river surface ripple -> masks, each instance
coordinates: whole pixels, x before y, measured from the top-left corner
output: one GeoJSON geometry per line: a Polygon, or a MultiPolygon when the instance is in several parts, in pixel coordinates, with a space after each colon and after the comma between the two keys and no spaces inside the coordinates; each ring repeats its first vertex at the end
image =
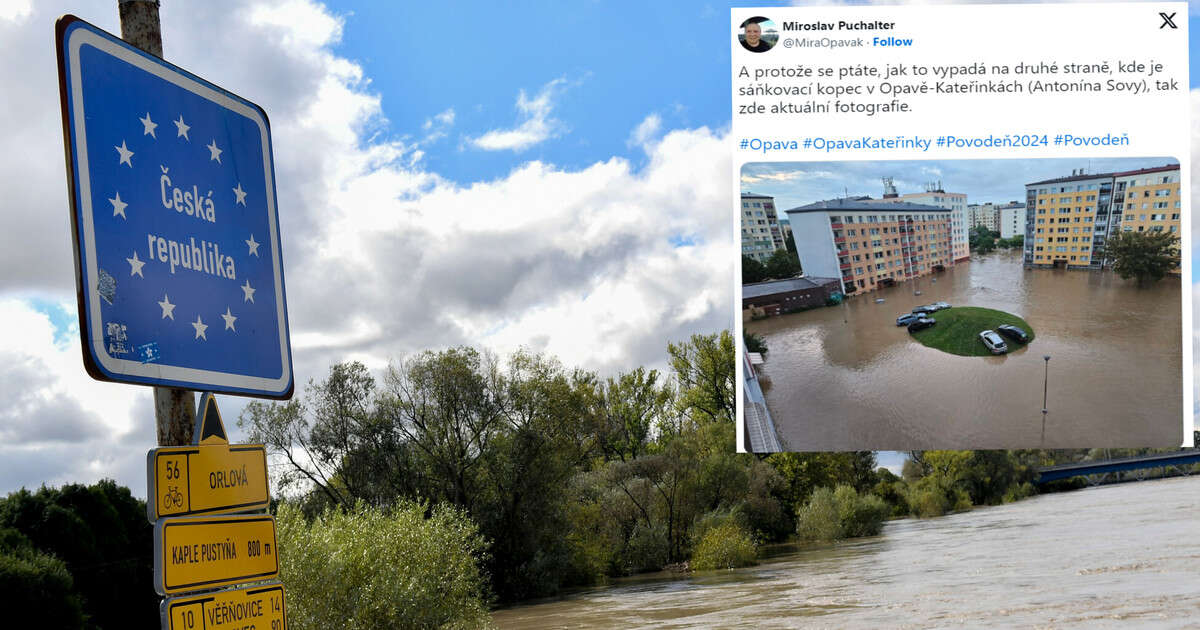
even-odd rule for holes
{"type": "Polygon", "coordinates": [[[880,536],[786,552],[750,568],[679,578],[656,574],[548,601],[496,611],[492,617],[500,628],[880,628],[1200,628],[1200,476],[1127,483],[1036,497],[1015,503],[925,520],[907,519],[887,523],[880,536]]]}

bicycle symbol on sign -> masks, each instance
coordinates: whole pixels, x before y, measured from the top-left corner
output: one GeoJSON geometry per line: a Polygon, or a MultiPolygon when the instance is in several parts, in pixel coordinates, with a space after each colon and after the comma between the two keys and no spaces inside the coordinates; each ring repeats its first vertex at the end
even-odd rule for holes
{"type": "Polygon", "coordinates": [[[164,497],[164,507],[168,509],[183,506],[183,496],[176,486],[168,486],[168,491],[164,497]]]}

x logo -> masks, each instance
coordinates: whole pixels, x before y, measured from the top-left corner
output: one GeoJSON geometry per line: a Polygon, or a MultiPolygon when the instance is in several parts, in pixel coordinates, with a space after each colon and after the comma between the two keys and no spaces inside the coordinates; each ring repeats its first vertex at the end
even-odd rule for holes
{"type": "Polygon", "coordinates": [[[1173,19],[1177,13],[1172,13],[1169,15],[1160,11],[1159,15],[1163,18],[1163,22],[1160,26],[1160,30],[1165,27],[1169,26],[1173,29],[1177,29],[1177,25],[1174,23],[1173,19]]]}

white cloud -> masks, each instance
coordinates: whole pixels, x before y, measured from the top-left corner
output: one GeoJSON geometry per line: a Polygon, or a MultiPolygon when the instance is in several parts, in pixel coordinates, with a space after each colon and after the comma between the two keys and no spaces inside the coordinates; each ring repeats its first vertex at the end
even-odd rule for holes
{"type": "Polygon", "coordinates": [[[645,146],[655,139],[661,130],[662,126],[662,118],[657,114],[650,114],[634,129],[627,141],[627,146],[645,146]]]}
{"type": "Polygon", "coordinates": [[[779,182],[800,181],[826,178],[836,176],[832,171],[810,170],[798,168],[794,170],[784,170],[772,172],[742,173],[740,177],[741,184],[750,185],[766,182],[779,182]]]}
{"type": "Polygon", "coordinates": [[[0,5],[0,20],[7,20],[15,22],[19,22],[29,17],[32,12],[32,0],[7,0],[0,5]]]}
{"type": "Polygon", "coordinates": [[[431,117],[426,119],[422,126],[422,130],[426,132],[426,134],[421,141],[421,144],[428,144],[444,137],[448,134],[449,129],[453,126],[456,114],[454,108],[449,108],[431,117]]]}
{"type": "Polygon", "coordinates": [[[433,128],[435,124],[439,126],[448,126],[453,125],[455,118],[455,112],[453,108],[449,108],[426,120],[422,128],[428,130],[433,128]]]}
{"type": "Polygon", "coordinates": [[[534,98],[529,98],[523,89],[519,92],[516,106],[520,115],[521,122],[515,128],[491,130],[478,137],[469,140],[470,144],[480,149],[492,151],[506,150],[521,151],[563,133],[564,127],[561,122],[550,117],[553,107],[553,100],[561,91],[566,84],[566,79],[560,78],[547,83],[534,98]]]}
{"type": "MultiPolygon", "coordinates": [[[[46,477],[45,461],[30,470],[0,465],[0,491],[15,489],[21,485],[36,486],[44,482],[60,483],[116,474],[103,465],[121,459],[140,459],[144,465],[145,449],[126,450],[124,437],[139,431],[147,436],[150,443],[154,441],[154,420],[147,389],[133,386],[115,385],[92,380],[83,369],[78,331],[65,335],[66,342],[56,340],[57,331],[47,315],[35,309],[24,299],[9,295],[0,299],[0,329],[7,332],[0,354],[0,398],[6,402],[0,410],[0,461],[10,462],[36,458],[37,454],[50,451],[62,454],[46,477]],[[92,471],[99,465],[101,476],[92,471]]],[[[131,478],[122,480],[135,488],[144,488],[144,480],[131,478]]],[[[75,304],[69,302],[61,307],[73,313],[75,304]]]]}

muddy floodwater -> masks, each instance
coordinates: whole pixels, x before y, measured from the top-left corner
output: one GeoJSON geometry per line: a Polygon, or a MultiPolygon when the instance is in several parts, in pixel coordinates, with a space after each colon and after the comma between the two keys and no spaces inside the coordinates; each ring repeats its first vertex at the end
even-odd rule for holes
{"type": "Polygon", "coordinates": [[[1110,272],[1023,269],[1020,253],[994,253],[952,267],[945,272],[848,300],[845,306],[824,308],[747,323],[745,329],[763,336],[770,350],[760,370],[767,403],[785,450],[904,450],[942,448],[1030,448],[1178,446],[1183,437],[1181,281],[1171,276],[1145,289],[1110,272]],[[1022,316],[1037,333],[1033,343],[995,357],[958,357],[918,344],[894,320],[913,307],[937,301],[996,309],[1022,316]],[[1048,407],[1043,430],[1043,384],[1048,407]]]}
{"type": "Polygon", "coordinates": [[[881,535],[829,546],[794,549],[767,559],[755,567],[686,578],[652,576],[578,593],[562,599],[496,611],[493,620],[504,629],[602,628],[607,629],[652,628],[1199,628],[1200,620],[1200,541],[1195,524],[1200,520],[1200,476],[1187,477],[1121,484],[1038,497],[1015,503],[926,520],[906,519],[886,524],[881,535]]]}

